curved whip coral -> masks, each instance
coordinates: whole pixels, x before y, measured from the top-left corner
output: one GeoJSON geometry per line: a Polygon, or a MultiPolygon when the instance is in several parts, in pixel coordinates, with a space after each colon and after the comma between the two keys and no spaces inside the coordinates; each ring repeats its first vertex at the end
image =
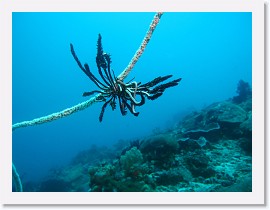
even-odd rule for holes
{"type": "MultiPolygon", "coordinates": [[[[102,95],[98,94],[94,97],[90,98],[90,99],[83,102],[72,107],[66,109],[62,111],[58,112],[42,117],[34,119],[29,121],[25,121],[18,123],[13,124],[12,127],[12,131],[13,131],[19,128],[37,125],[53,121],[70,115],[78,111],[84,110],[96,102],[101,101],[97,99],[102,95]]],[[[119,80],[123,81],[128,75],[140,57],[144,51],[147,45],[150,40],[153,33],[155,29],[158,24],[161,17],[163,13],[161,12],[157,12],[159,13],[156,13],[150,25],[145,37],[142,42],[135,54],[126,68],[118,77],[119,80]]],[[[15,183],[16,191],[23,191],[22,185],[21,181],[14,164],[12,162],[12,169],[13,179],[15,183]]]]}
{"type": "MultiPolygon", "coordinates": [[[[96,99],[101,96],[101,94],[97,94],[97,95],[93,97],[88,100],[59,112],[54,113],[46,116],[34,119],[29,121],[25,121],[18,123],[16,123],[12,125],[12,129],[13,131],[17,129],[22,127],[26,127],[30,126],[37,125],[49,122],[68,116],[78,111],[84,110],[85,109],[92,105],[93,103],[98,102],[100,101],[96,99]]],[[[119,80],[122,80],[127,77],[130,72],[144,51],[147,45],[150,40],[153,33],[163,13],[161,12],[157,12],[159,13],[156,13],[150,25],[145,37],[142,42],[135,54],[126,68],[118,77],[119,80]]]]}

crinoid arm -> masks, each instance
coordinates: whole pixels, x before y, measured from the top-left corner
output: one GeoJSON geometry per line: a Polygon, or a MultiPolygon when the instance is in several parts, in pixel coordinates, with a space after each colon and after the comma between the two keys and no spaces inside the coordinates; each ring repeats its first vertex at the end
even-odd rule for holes
{"type": "Polygon", "coordinates": [[[143,93],[147,98],[147,99],[154,100],[160,97],[167,88],[175,86],[181,81],[181,78],[174,80],[173,81],[158,85],[160,83],[172,77],[172,75],[169,75],[161,77],[162,76],[160,76],[149,82],[138,86],[140,87],[138,88],[139,92],[143,93]]]}
{"type": "Polygon", "coordinates": [[[107,106],[112,100],[114,98],[111,98],[103,104],[100,115],[99,116],[99,121],[102,122],[104,113],[107,106]]]}
{"type": "Polygon", "coordinates": [[[88,77],[88,73],[87,75],[86,71],[82,65],[76,54],[72,43],[70,43],[70,47],[72,55],[75,60],[80,68],[84,71],[84,72],[88,77]]]}
{"type": "Polygon", "coordinates": [[[104,89],[106,86],[95,77],[91,72],[88,64],[86,63],[83,67],[75,52],[74,48],[72,44],[70,44],[71,52],[75,60],[80,68],[90,79],[91,80],[101,89],[104,89]]]}
{"type": "Polygon", "coordinates": [[[89,96],[94,94],[97,93],[101,93],[101,94],[104,92],[95,90],[94,91],[86,92],[83,93],[84,98],[85,96],[89,96]]]}
{"type": "Polygon", "coordinates": [[[121,97],[118,97],[119,101],[120,113],[121,111],[122,116],[125,116],[127,113],[126,109],[127,109],[126,103],[122,100],[125,100],[120,98],[121,97]]]}
{"type": "Polygon", "coordinates": [[[160,77],[162,76],[160,76],[156,78],[149,82],[142,85],[140,86],[143,87],[149,87],[147,88],[152,87],[158,84],[159,83],[160,83],[170,78],[171,77],[173,76],[171,75],[167,75],[167,76],[160,77]]]}
{"type": "Polygon", "coordinates": [[[128,107],[128,109],[130,112],[131,113],[135,116],[138,116],[139,114],[140,113],[135,111],[135,106],[131,100],[131,105],[129,104],[128,103],[126,99],[124,98],[123,97],[122,101],[124,104],[127,109],[128,107]]]}
{"type": "Polygon", "coordinates": [[[177,86],[178,84],[181,80],[181,78],[174,80],[170,82],[156,86],[155,88],[149,91],[149,93],[154,94],[159,92],[163,93],[167,88],[177,86]]]}
{"type": "Polygon", "coordinates": [[[98,67],[102,67],[102,68],[106,69],[107,67],[106,61],[103,55],[103,49],[101,40],[102,38],[100,34],[98,34],[97,49],[96,63],[98,67]]]}
{"type": "Polygon", "coordinates": [[[114,84],[114,80],[112,76],[111,71],[112,71],[110,66],[111,62],[111,59],[109,54],[103,52],[103,49],[101,40],[102,38],[100,34],[98,36],[97,47],[97,51],[96,62],[98,70],[99,73],[104,82],[109,86],[113,86],[114,84]]]}
{"type": "Polygon", "coordinates": [[[143,94],[144,93],[138,92],[139,96],[140,94],[141,100],[139,103],[135,104],[137,106],[141,106],[145,104],[145,98],[143,94]]]}
{"type": "Polygon", "coordinates": [[[154,100],[160,97],[163,93],[161,92],[159,92],[154,94],[146,97],[149,98],[147,99],[154,100]]]}

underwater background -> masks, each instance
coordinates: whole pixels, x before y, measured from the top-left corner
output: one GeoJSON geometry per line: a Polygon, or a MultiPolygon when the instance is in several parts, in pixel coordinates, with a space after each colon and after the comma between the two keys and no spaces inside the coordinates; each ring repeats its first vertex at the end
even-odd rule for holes
{"type": "MultiPolygon", "coordinates": [[[[115,158],[121,161],[121,155],[126,155],[129,150],[119,154],[109,148],[115,148],[116,144],[123,143],[121,150],[128,147],[126,142],[144,139],[152,135],[164,135],[168,130],[175,135],[176,140],[180,142],[175,153],[178,158],[183,140],[179,130],[186,124],[181,123],[185,116],[192,114],[191,118],[197,114],[206,118],[200,111],[205,109],[214,103],[232,99],[239,94],[239,80],[246,81],[241,84],[252,84],[252,13],[178,13],[166,12],[162,17],[145,51],[126,80],[127,81],[135,77],[135,81],[145,83],[157,77],[172,74],[174,79],[183,78],[178,86],[168,89],[161,97],[154,101],[147,101],[144,105],[136,109],[140,114],[136,117],[129,113],[123,117],[118,108],[113,111],[107,106],[102,123],[98,119],[101,109],[102,103],[96,103],[87,109],[67,117],[45,124],[19,129],[13,132],[12,141],[13,162],[21,176],[23,183],[41,183],[47,180],[49,176],[74,161],[82,151],[90,151],[91,160],[97,155],[95,163],[102,162],[101,167],[108,167],[107,161],[114,167],[115,158]],[[100,152],[106,160],[102,160],[100,152]],[[98,153],[93,152],[93,147],[98,153]]],[[[91,13],[12,13],[12,122],[16,123],[48,115],[78,104],[88,99],[82,96],[83,92],[97,89],[93,82],[83,74],[77,65],[70,52],[70,42],[74,45],[76,52],[82,63],[88,63],[92,72],[98,76],[95,57],[98,34],[102,35],[103,51],[111,54],[113,70],[117,76],[125,69],[142,41],[155,13],[127,13],[121,12],[108,13],[95,12],[91,13]]],[[[94,177],[99,168],[89,169],[91,164],[84,163],[82,168],[94,177]]],[[[159,171],[144,172],[149,178],[150,174],[159,173],[161,179],[160,171],[170,171],[171,166],[152,165],[163,168],[159,171]]],[[[169,184],[176,184],[194,176],[194,173],[169,184]]],[[[82,191],[88,191],[89,186],[87,182],[84,187],[75,190],[82,191]]],[[[231,136],[227,136],[227,144],[233,145],[231,136]]],[[[206,137],[210,140],[215,135],[217,139],[221,134],[214,134],[206,137]]],[[[251,154],[240,152],[243,156],[251,158],[251,154]]],[[[139,169],[132,173],[138,179],[139,169]]],[[[187,170],[182,168],[179,174],[184,173],[188,174],[187,170]]],[[[90,191],[94,189],[102,190],[92,184],[90,191]]],[[[196,146],[184,146],[193,151],[196,146]]],[[[182,160],[173,159],[176,165],[182,160]]],[[[153,187],[153,181],[149,181],[148,185],[153,187]]],[[[140,152],[129,149],[140,156],[140,152]]],[[[38,191],[36,184],[32,191],[38,191]]],[[[225,143],[226,137],[219,138],[225,143]]],[[[207,150],[213,150],[213,147],[206,147],[207,150]]],[[[124,176],[118,173],[119,180],[124,176]]],[[[70,186],[66,191],[73,191],[70,186]]],[[[218,140],[209,143],[214,145],[218,140]]],[[[238,139],[245,138],[238,135],[238,139]]],[[[129,173],[126,177],[133,177],[129,173]]],[[[142,164],[143,160],[137,160],[142,164]]],[[[159,181],[163,185],[169,185],[159,181]]]]}

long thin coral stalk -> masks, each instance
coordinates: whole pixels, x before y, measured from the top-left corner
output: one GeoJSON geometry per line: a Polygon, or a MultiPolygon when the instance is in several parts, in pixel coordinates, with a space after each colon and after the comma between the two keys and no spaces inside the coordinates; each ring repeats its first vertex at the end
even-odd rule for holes
{"type": "Polygon", "coordinates": [[[15,185],[15,187],[17,192],[22,192],[23,190],[22,184],[20,178],[19,174],[18,174],[15,166],[12,162],[12,175],[15,185]]]}
{"type": "Polygon", "coordinates": [[[143,40],[140,46],[133,57],[128,65],[125,69],[118,77],[119,80],[124,80],[124,78],[128,76],[128,75],[135,65],[136,63],[139,59],[143,53],[147,45],[150,40],[155,29],[158,24],[160,19],[163,14],[163,12],[157,12],[154,17],[146,34],[146,35],[143,40]]]}
{"type": "MultiPolygon", "coordinates": [[[[25,121],[18,123],[12,125],[12,131],[13,131],[19,128],[37,125],[53,121],[70,115],[78,111],[84,110],[85,109],[92,105],[93,103],[98,102],[97,98],[101,95],[99,94],[94,97],[93,97],[86,101],[72,107],[59,112],[54,113],[46,116],[34,119],[29,121],[25,121]]],[[[128,65],[125,69],[118,77],[118,79],[122,80],[126,77],[127,77],[131,70],[132,70],[136,63],[143,53],[147,45],[150,40],[155,29],[158,24],[161,17],[163,13],[159,12],[155,14],[155,15],[143,40],[140,46],[133,57],[128,65]]],[[[13,178],[15,182],[16,191],[22,191],[22,185],[21,181],[14,164],[12,163],[13,178]]]]}
{"type": "Polygon", "coordinates": [[[29,121],[25,121],[12,125],[12,130],[14,131],[15,129],[24,127],[36,125],[45,123],[53,121],[70,115],[78,111],[79,111],[83,110],[87,108],[97,101],[96,99],[100,94],[96,95],[98,96],[93,97],[86,101],[72,107],[66,109],[62,111],[58,112],[42,117],[34,119],[29,121]]]}

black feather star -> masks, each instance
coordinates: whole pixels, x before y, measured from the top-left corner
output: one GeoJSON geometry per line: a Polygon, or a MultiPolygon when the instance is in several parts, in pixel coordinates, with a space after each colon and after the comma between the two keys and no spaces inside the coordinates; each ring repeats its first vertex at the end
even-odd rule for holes
{"type": "Polygon", "coordinates": [[[98,70],[101,80],[96,77],[91,71],[87,63],[83,66],[79,60],[75,52],[72,44],[70,44],[72,54],[75,60],[80,68],[99,89],[92,91],[83,93],[83,96],[89,96],[96,93],[102,94],[99,98],[100,101],[104,101],[99,118],[100,123],[102,121],[105,110],[108,104],[112,107],[112,111],[116,109],[116,101],[118,100],[121,113],[123,116],[127,114],[127,109],[135,116],[139,116],[139,112],[135,111],[136,106],[141,106],[145,104],[145,98],[150,100],[154,100],[161,96],[166,89],[170,87],[176,86],[181,80],[181,78],[172,81],[164,84],[158,84],[172,77],[172,75],[162,76],[164,77],[159,76],[151,81],[144,84],[138,83],[132,80],[127,83],[119,79],[115,76],[114,72],[111,68],[111,58],[109,54],[103,52],[101,40],[101,36],[99,33],[97,44],[97,51],[96,62],[98,70]],[[140,100],[139,101],[135,98],[139,96],[140,100]]]}

